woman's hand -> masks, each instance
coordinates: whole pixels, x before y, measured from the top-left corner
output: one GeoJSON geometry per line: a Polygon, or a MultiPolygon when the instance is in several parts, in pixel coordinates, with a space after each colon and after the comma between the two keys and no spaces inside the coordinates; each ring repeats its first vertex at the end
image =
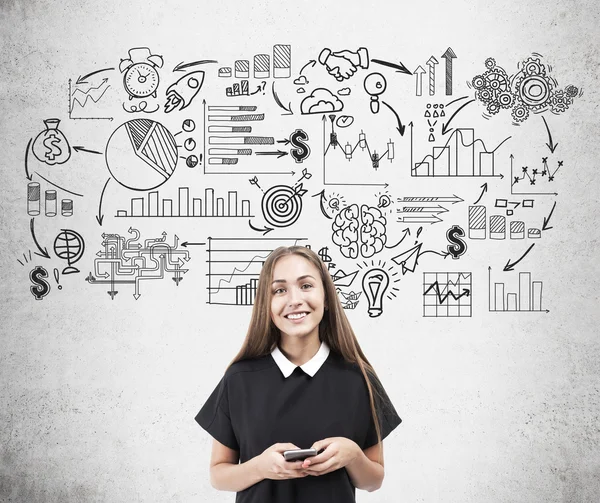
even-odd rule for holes
{"type": "Polygon", "coordinates": [[[360,447],[353,441],[345,437],[331,437],[315,442],[312,447],[319,451],[323,449],[325,450],[316,456],[305,459],[302,465],[303,469],[308,475],[319,476],[336,470],[346,466],[353,462],[361,452],[360,447]]]}
{"type": "Polygon", "coordinates": [[[297,446],[291,443],[275,443],[264,451],[257,458],[257,464],[260,475],[264,479],[278,480],[304,477],[308,474],[302,468],[303,461],[286,461],[283,455],[283,451],[287,450],[298,449],[297,446]]]}

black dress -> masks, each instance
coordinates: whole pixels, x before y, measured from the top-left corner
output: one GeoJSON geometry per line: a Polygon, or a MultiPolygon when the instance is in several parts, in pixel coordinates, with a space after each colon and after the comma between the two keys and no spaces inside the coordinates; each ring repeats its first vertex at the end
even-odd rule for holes
{"type": "MultiPolygon", "coordinates": [[[[301,448],[310,448],[314,442],[330,437],[345,437],[354,441],[363,450],[377,443],[377,436],[370,409],[368,391],[364,378],[358,366],[347,362],[337,353],[330,351],[328,357],[312,378],[299,367],[285,379],[271,355],[237,362],[230,367],[194,419],[219,442],[240,453],[240,464],[250,460],[275,443],[293,443],[301,448]]],[[[281,480],[265,479],[237,493],[235,503],[355,503],[355,489],[345,467],[323,475],[281,480]]],[[[377,381],[376,385],[384,399],[375,397],[381,431],[382,440],[402,422],[381,384],[377,381]]]]}

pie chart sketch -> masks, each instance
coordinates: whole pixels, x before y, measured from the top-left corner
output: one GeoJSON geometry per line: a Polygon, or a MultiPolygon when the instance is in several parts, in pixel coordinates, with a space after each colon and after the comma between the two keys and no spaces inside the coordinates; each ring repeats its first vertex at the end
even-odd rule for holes
{"type": "Polygon", "coordinates": [[[153,189],[160,186],[168,180],[175,170],[178,156],[177,147],[174,137],[163,124],[147,119],[133,119],[119,126],[112,134],[108,141],[106,149],[106,164],[111,174],[117,182],[129,189],[143,191],[153,189]]]}

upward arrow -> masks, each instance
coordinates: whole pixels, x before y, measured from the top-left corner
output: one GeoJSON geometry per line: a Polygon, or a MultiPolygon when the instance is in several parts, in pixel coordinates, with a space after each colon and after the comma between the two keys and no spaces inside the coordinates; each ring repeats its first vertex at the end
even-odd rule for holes
{"type": "Polygon", "coordinates": [[[449,46],[445,53],[440,57],[445,58],[446,62],[446,80],[445,91],[446,95],[452,95],[452,59],[457,57],[453,50],[449,46]]]}
{"type": "Polygon", "coordinates": [[[416,96],[421,96],[422,94],[422,86],[423,76],[426,72],[426,70],[422,68],[423,67],[419,65],[413,72],[415,76],[416,80],[416,96]]]}
{"type": "Polygon", "coordinates": [[[435,96],[435,65],[439,64],[438,63],[438,60],[432,55],[427,62],[427,64],[429,68],[429,95],[433,96],[434,94],[435,96]]]}

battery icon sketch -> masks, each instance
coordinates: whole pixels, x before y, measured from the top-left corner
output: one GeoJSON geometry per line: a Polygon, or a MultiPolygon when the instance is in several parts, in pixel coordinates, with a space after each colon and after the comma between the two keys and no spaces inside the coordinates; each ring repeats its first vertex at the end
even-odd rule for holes
{"type": "Polygon", "coordinates": [[[505,239],[506,235],[506,218],[501,215],[493,215],[489,217],[489,235],[490,239],[505,239]]]}
{"type": "Polygon", "coordinates": [[[270,56],[267,54],[258,54],[254,56],[254,78],[259,79],[265,79],[270,77],[270,56]]]}
{"type": "Polygon", "coordinates": [[[27,190],[27,209],[28,215],[32,216],[36,216],[40,214],[40,184],[36,182],[28,183],[27,190]]]}
{"type": "Polygon", "coordinates": [[[73,214],[73,201],[70,199],[62,199],[61,202],[61,215],[64,216],[72,216],[73,214]]]}
{"type": "Polygon", "coordinates": [[[289,78],[291,75],[291,45],[276,44],[273,48],[273,78],[289,78]]]}
{"type": "Polygon", "coordinates": [[[482,205],[480,206],[469,206],[469,239],[486,239],[486,207],[482,205]]]}
{"type": "Polygon", "coordinates": [[[247,60],[237,60],[234,65],[235,71],[235,77],[238,78],[249,78],[249,61],[247,60]]]}
{"type": "Polygon", "coordinates": [[[45,190],[45,215],[49,217],[56,216],[57,212],[57,192],[54,190],[45,190]]]}

